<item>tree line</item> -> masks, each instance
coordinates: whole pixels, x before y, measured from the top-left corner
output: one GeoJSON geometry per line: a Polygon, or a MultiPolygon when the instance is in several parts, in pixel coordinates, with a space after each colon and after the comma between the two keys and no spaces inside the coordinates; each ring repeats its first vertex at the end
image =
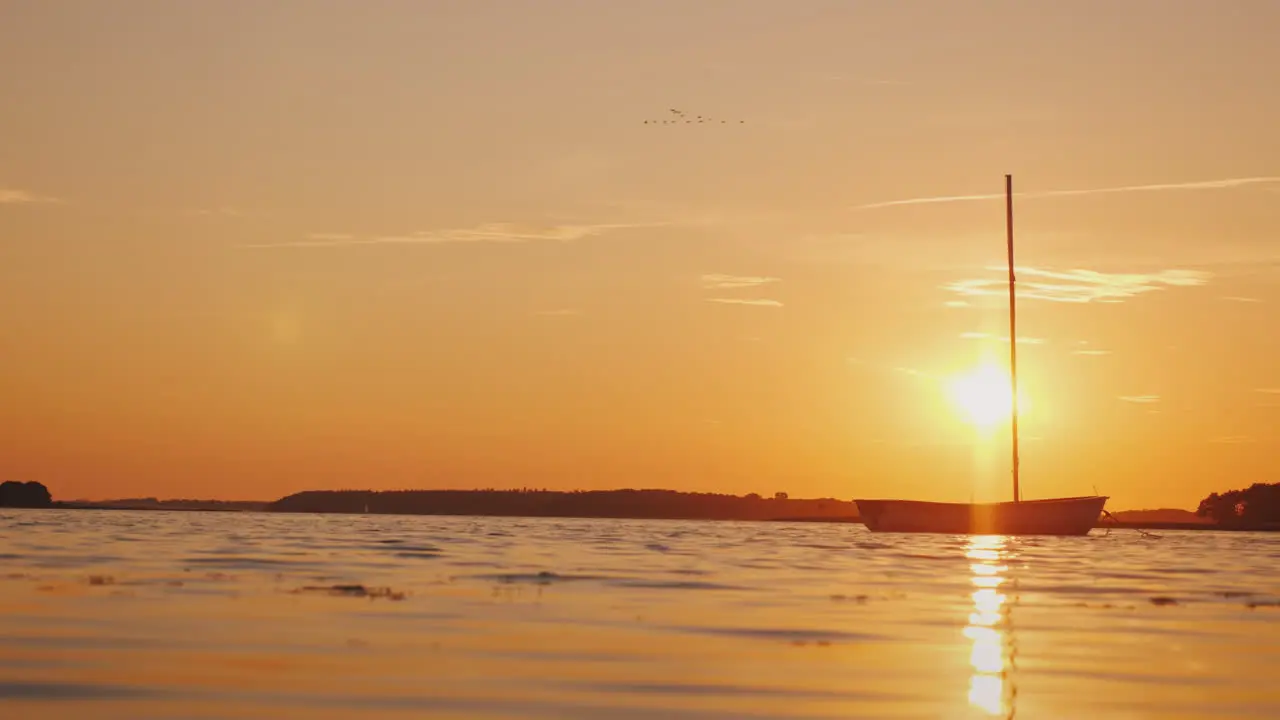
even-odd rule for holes
{"type": "Polygon", "coordinates": [[[1280,525],[1280,483],[1265,484],[1255,483],[1247,488],[1227,491],[1222,493],[1212,493],[1201,501],[1195,513],[1202,517],[1207,517],[1222,525],[1257,526],[1280,525]]]}
{"type": "Polygon", "coordinates": [[[855,503],[830,498],[814,499],[790,499],[784,491],[767,498],[754,493],[745,496],[652,489],[561,491],[520,489],[513,490],[307,491],[288,496],[270,504],[266,509],[277,512],[372,513],[399,514],[582,517],[661,519],[771,520],[793,518],[856,518],[857,512],[855,503]]]}

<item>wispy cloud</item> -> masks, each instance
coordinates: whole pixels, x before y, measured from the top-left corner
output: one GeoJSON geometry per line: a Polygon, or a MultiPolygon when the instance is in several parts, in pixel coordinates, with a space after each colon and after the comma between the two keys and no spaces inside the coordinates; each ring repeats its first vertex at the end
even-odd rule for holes
{"type": "Polygon", "coordinates": [[[1241,303],[1262,303],[1261,299],[1249,297],[1237,296],[1225,296],[1220,299],[1227,301],[1241,303]]]}
{"type": "Polygon", "coordinates": [[[897,366],[857,357],[847,357],[846,361],[850,366],[862,368],[878,373],[888,373],[906,376],[932,382],[940,382],[944,379],[939,374],[923,369],[907,366],[897,366]]]}
{"type": "MultiPolygon", "coordinates": [[[[699,278],[704,289],[713,290],[757,289],[764,286],[781,282],[780,278],[765,276],[740,276],[717,273],[706,273],[699,278]]],[[[783,302],[774,299],[760,298],[710,297],[705,301],[721,304],[738,305],[762,307],[783,307],[783,302]]]]}
{"type": "Polygon", "coordinates": [[[570,242],[604,234],[616,230],[664,226],[670,223],[621,223],[557,225],[539,228],[508,223],[488,223],[476,227],[427,231],[422,230],[400,235],[357,236],[339,233],[313,233],[303,240],[278,243],[246,244],[238,247],[251,248],[322,248],[385,245],[471,243],[518,243],[544,241],[570,242]]]}
{"type": "Polygon", "coordinates": [[[1112,354],[1112,351],[1099,349],[1083,349],[1074,351],[1072,354],[1082,356],[1104,356],[1112,354]]]}
{"type": "Polygon", "coordinates": [[[835,74],[827,76],[827,79],[833,82],[838,82],[871,86],[900,86],[910,84],[905,81],[886,78],[862,78],[856,77],[852,78],[844,75],[835,74]]]}
{"type": "Polygon", "coordinates": [[[1244,444],[1256,442],[1252,436],[1237,435],[1235,436],[1225,436],[1213,438],[1209,442],[1213,444],[1244,444]]]}
{"type": "MultiPolygon", "coordinates": [[[[1211,190],[1230,189],[1254,185],[1280,184],[1280,176],[1232,178],[1174,183],[1166,183],[1095,188],[1042,191],[1015,193],[1014,197],[1031,198],[1043,198],[1096,195],[1120,193],[1170,191],[1175,190],[1211,190]]],[[[965,202],[995,200],[1005,198],[1003,193],[917,197],[866,204],[854,207],[853,210],[866,210],[899,206],[965,202]]]]}
{"type": "Polygon", "coordinates": [[[971,305],[969,302],[960,300],[951,300],[943,303],[944,306],[950,308],[961,308],[970,307],[971,305]]]}
{"type": "Polygon", "coordinates": [[[723,304],[752,306],[761,307],[783,307],[783,303],[777,300],[762,298],[728,298],[716,297],[714,298],[707,298],[708,302],[723,304]]]}
{"type": "MultiPolygon", "coordinates": [[[[960,338],[965,339],[971,339],[986,340],[984,339],[998,340],[1005,343],[1009,342],[1009,336],[1002,336],[998,337],[989,333],[979,332],[965,332],[960,334],[960,338]]],[[[1046,340],[1042,338],[1028,337],[1018,337],[1018,344],[1035,345],[1040,345],[1045,344],[1046,340]]]]}
{"type": "Polygon", "coordinates": [[[1140,404],[1151,404],[1160,402],[1160,395],[1136,395],[1134,396],[1120,396],[1119,399],[1125,402],[1140,404]]]}
{"type": "MultiPolygon", "coordinates": [[[[1019,299],[1037,299],[1061,302],[1087,303],[1092,301],[1103,302],[1115,302],[1168,287],[1191,287],[1204,285],[1212,275],[1206,272],[1182,270],[1167,270],[1155,273],[1135,274],[1115,274],[1079,269],[1064,271],[1030,268],[1017,268],[1019,299]]],[[[962,296],[1003,296],[1007,291],[1007,279],[980,278],[956,281],[944,287],[962,296]]],[[[989,269],[995,271],[1003,269],[994,267],[989,269]]]]}
{"type": "Polygon", "coordinates": [[[701,275],[701,282],[704,289],[728,289],[753,288],[768,284],[781,282],[781,278],[761,276],[740,276],[712,273],[701,275]]]}
{"type": "Polygon", "coordinates": [[[245,213],[241,210],[230,206],[224,206],[215,208],[206,208],[198,209],[194,211],[196,215],[211,217],[225,217],[240,218],[245,217],[245,213]]]}
{"type": "Polygon", "coordinates": [[[61,199],[52,197],[39,195],[28,191],[18,189],[6,188],[0,188],[0,204],[50,204],[63,202],[61,199]]]}
{"type": "Polygon", "coordinates": [[[922,369],[905,366],[897,366],[889,368],[892,372],[902,374],[910,377],[919,378],[930,381],[940,382],[943,379],[938,374],[922,369]]]}
{"type": "Polygon", "coordinates": [[[1004,194],[976,194],[974,195],[964,195],[921,197],[879,202],[855,206],[853,210],[868,210],[899,206],[933,204],[940,204],[997,199],[1004,198],[1004,194]]]}
{"type": "Polygon", "coordinates": [[[1280,395],[1280,388],[1259,388],[1254,391],[1262,394],[1271,394],[1280,395]]]}

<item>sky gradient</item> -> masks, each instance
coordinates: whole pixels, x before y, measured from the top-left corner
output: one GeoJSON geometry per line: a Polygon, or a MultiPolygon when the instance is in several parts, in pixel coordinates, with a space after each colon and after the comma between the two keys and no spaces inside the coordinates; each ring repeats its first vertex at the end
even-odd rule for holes
{"type": "Polygon", "coordinates": [[[1113,508],[1192,506],[1207,492],[1280,479],[1280,87],[1279,4],[1268,0],[1007,2],[539,1],[0,2],[0,211],[0,478],[44,481],[60,499],[144,496],[267,499],[306,488],[618,487],[956,500],[1008,498],[1007,433],[972,428],[946,397],[949,378],[1005,357],[1003,173],[1014,174],[1021,281],[1019,362],[1024,396],[1023,497],[1108,494],[1113,508]],[[672,108],[728,122],[659,124],[672,108]]]}

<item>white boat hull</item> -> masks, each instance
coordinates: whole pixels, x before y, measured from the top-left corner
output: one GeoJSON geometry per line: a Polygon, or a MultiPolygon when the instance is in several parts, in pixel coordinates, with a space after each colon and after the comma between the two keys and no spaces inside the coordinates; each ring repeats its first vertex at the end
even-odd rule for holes
{"type": "Polygon", "coordinates": [[[981,504],[928,502],[904,500],[855,500],[862,522],[873,532],[1019,535],[1052,535],[1075,536],[1087,534],[1096,524],[1103,511],[1107,496],[1081,497],[981,504]]]}

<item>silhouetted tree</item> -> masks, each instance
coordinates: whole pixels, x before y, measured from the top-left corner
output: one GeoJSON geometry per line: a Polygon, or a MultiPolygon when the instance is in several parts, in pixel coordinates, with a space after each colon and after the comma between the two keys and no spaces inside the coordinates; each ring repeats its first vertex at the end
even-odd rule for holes
{"type": "Polygon", "coordinates": [[[0,507],[39,508],[52,507],[52,498],[50,493],[44,485],[38,482],[29,482],[7,481],[0,484],[0,507]]]}
{"type": "Polygon", "coordinates": [[[1210,494],[1200,502],[1196,514],[1202,517],[1208,517],[1220,524],[1243,524],[1250,525],[1280,523],[1280,483],[1268,484],[1257,483],[1245,489],[1210,494]]]}
{"type": "Polygon", "coordinates": [[[776,500],[787,500],[789,496],[786,492],[779,491],[775,493],[774,498],[776,500]]]}

